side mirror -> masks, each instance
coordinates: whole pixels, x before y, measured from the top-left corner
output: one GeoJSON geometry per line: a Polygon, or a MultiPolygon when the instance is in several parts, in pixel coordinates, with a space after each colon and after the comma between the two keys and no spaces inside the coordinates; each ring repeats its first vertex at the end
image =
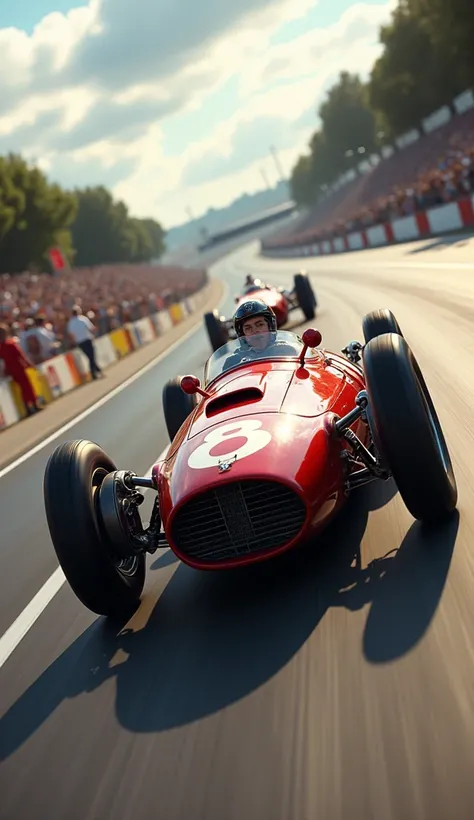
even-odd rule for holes
{"type": "Polygon", "coordinates": [[[315,348],[321,343],[322,339],[322,335],[319,330],[309,328],[305,330],[302,336],[302,340],[304,345],[303,349],[300,355],[300,363],[302,367],[304,365],[305,357],[308,348],[315,348]]]}
{"type": "Polygon", "coordinates": [[[210,394],[200,388],[200,381],[196,376],[188,375],[181,378],[180,386],[184,393],[188,395],[194,395],[197,393],[207,398],[210,394]]]}

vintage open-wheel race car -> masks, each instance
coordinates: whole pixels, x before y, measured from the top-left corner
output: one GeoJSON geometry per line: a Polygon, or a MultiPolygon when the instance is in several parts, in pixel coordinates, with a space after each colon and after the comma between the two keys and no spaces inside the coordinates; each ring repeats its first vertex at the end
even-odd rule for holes
{"type": "Polygon", "coordinates": [[[45,509],[53,546],[70,586],[84,605],[97,614],[122,616],[136,608],[145,583],[146,554],[168,545],[180,560],[199,570],[224,570],[264,560],[301,545],[316,545],[318,534],[345,504],[349,494],[365,483],[393,478],[403,501],[414,518],[432,525],[451,515],[457,504],[456,480],[443,432],[421,370],[392,312],[383,309],[367,315],[363,322],[364,343],[351,342],[338,354],[320,347],[321,333],[308,328],[300,338],[293,332],[277,330],[260,356],[252,359],[243,351],[240,363],[226,368],[226,361],[240,349],[241,340],[230,340],[208,359],[202,385],[196,376],[176,377],[163,387],[164,414],[171,441],[168,451],[152,470],[151,477],[140,477],[130,470],[120,470],[98,444],[83,440],[61,443],[49,457],[44,480],[45,509]],[[145,526],[140,515],[144,487],[156,492],[150,523],[145,526]]]}

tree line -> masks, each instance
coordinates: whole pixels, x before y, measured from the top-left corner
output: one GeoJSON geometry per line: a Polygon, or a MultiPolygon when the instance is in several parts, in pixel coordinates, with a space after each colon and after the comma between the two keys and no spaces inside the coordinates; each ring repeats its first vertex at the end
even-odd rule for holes
{"type": "Polygon", "coordinates": [[[397,136],[418,126],[421,120],[443,105],[450,104],[456,95],[474,86],[474,60],[472,55],[474,39],[474,12],[471,0],[400,0],[389,24],[381,28],[379,37],[384,50],[374,65],[366,84],[356,74],[342,73],[318,111],[321,127],[311,137],[308,153],[299,157],[292,171],[291,188],[294,200],[301,206],[313,205],[342,174],[353,169],[371,154],[379,153],[384,145],[391,144],[397,136]]]}
{"type": "Polygon", "coordinates": [[[49,249],[59,247],[69,263],[79,266],[89,266],[98,264],[132,262],[138,263],[161,257],[165,249],[165,233],[160,224],[152,219],[139,219],[132,217],[123,202],[114,200],[110,192],[102,186],[67,191],[49,181],[41,170],[14,153],[0,159],[0,271],[13,273],[33,268],[46,269],[49,249]]]}

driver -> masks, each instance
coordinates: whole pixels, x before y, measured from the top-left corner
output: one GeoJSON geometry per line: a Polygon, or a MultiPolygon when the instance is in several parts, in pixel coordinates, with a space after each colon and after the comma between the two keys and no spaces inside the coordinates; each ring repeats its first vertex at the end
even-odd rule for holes
{"type": "Polygon", "coordinates": [[[244,288],[244,293],[250,293],[257,290],[270,289],[270,287],[266,284],[259,278],[255,279],[252,275],[247,275],[246,278],[244,288]]]}
{"type": "Polygon", "coordinates": [[[247,361],[254,361],[263,356],[273,356],[277,357],[290,356],[298,356],[300,351],[293,345],[285,341],[277,339],[277,320],[273,309],[260,300],[243,302],[236,310],[233,320],[234,328],[237,336],[240,340],[240,348],[228,357],[224,363],[223,371],[247,361]]]}

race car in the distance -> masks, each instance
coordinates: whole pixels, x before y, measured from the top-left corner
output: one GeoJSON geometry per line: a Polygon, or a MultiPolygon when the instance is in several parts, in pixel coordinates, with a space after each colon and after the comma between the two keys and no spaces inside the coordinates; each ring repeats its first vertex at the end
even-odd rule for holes
{"type": "Polygon", "coordinates": [[[413,354],[390,310],[380,310],[366,316],[363,323],[365,343],[351,342],[340,354],[319,348],[321,333],[307,328],[302,337],[280,330],[257,336],[231,341],[212,355],[206,364],[202,387],[197,376],[175,377],[163,387],[164,414],[171,441],[167,454],[152,469],[151,477],[140,477],[130,470],[120,470],[98,444],[83,440],[61,443],[53,452],[46,467],[44,490],[46,514],[53,545],[69,584],[83,604],[95,613],[124,617],[136,608],[145,582],[146,555],[168,545],[180,560],[198,570],[222,570],[266,560],[298,546],[316,546],[318,534],[344,505],[349,494],[362,485],[392,477],[409,512],[423,522],[436,523],[452,514],[457,504],[457,488],[450,456],[430,394],[413,354]],[[142,487],[156,492],[149,526],[141,521],[142,487]]]}
{"type": "MultiPolygon", "coordinates": [[[[274,287],[264,284],[261,280],[248,277],[241,296],[235,297],[236,310],[241,303],[247,301],[251,293],[252,298],[263,302],[272,308],[276,316],[278,329],[282,327],[287,323],[290,313],[295,310],[301,309],[306,320],[309,321],[315,318],[317,305],[317,299],[308,276],[304,271],[294,274],[293,290],[289,291],[281,287],[274,287]]],[[[214,352],[231,339],[236,339],[232,318],[228,319],[220,315],[218,310],[204,314],[204,322],[212,348],[214,352]]]]}

